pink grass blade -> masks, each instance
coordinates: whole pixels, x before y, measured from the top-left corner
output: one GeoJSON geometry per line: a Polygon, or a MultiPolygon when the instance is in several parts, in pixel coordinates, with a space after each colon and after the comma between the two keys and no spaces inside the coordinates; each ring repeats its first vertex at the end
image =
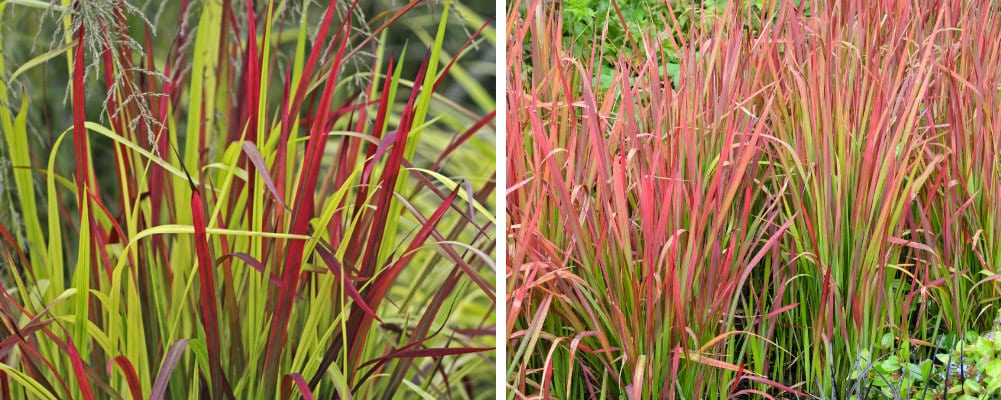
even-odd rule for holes
{"type": "Polygon", "coordinates": [[[150,400],[162,400],[166,392],[169,381],[185,350],[190,340],[188,339],[183,339],[174,342],[164,355],[164,359],[157,374],[154,384],[151,391],[150,400]]]}

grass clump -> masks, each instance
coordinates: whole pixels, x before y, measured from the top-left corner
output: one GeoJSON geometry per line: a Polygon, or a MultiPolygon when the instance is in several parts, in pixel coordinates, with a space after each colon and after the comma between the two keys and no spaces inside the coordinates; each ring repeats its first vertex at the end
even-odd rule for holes
{"type": "Polygon", "coordinates": [[[880,344],[888,333],[896,342],[916,346],[905,355],[920,370],[951,350],[934,347],[940,338],[967,332],[989,333],[999,304],[1001,262],[996,219],[1001,209],[998,139],[1001,135],[1001,66],[996,61],[1001,24],[993,5],[980,2],[915,1],[890,3],[838,1],[731,3],[687,30],[668,15],[659,16],[675,36],[647,30],[613,60],[607,88],[601,86],[608,38],[600,33],[567,40],[560,4],[523,0],[509,6],[508,141],[509,266],[508,279],[508,385],[514,395],[565,398],[621,398],[814,397],[832,399],[875,395],[857,375],[859,367],[899,354],[901,347],[880,344]],[[678,57],[678,82],[667,82],[674,57],[678,57]]]}
{"type": "MultiPolygon", "coordinates": [[[[0,21],[12,27],[53,15],[62,30],[41,24],[40,32],[64,32],[50,51],[5,66],[0,56],[0,126],[3,153],[11,160],[2,182],[15,182],[0,206],[18,217],[0,223],[0,398],[380,398],[411,397],[485,398],[492,394],[494,365],[493,174],[493,108],[483,108],[491,92],[470,77],[468,56],[474,48],[490,47],[491,24],[448,2],[361,11],[359,2],[213,1],[171,3],[149,19],[177,21],[177,25],[149,26],[140,8],[121,1],[52,3],[0,0],[0,21]],[[427,37],[407,44],[425,56],[412,69],[405,53],[387,50],[385,31],[404,22],[427,37]],[[38,104],[36,88],[49,79],[67,79],[66,105],[38,104]],[[58,115],[34,120],[32,107],[57,108],[58,115]],[[410,12],[433,15],[433,25],[415,23],[410,12]],[[464,41],[445,40],[457,30],[470,32],[464,41]],[[108,149],[111,168],[94,151],[108,149]],[[456,102],[471,92],[480,102],[456,102]]],[[[17,41],[17,31],[0,30],[0,46],[17,41]]]]}

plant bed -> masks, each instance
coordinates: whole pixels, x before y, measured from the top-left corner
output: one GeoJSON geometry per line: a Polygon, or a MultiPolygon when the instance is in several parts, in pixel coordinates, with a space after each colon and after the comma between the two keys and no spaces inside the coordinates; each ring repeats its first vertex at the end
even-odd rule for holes
{"type": "Polygon", "coordinates": [[[494,397],[495,341],[494,199],[495,195],[495,94],[485,83],[495,79],[491,22],[458,2],[228,0],[180,1],[72,0],[0,0],[0,257],[0,399],[151,399],[434,398],[485,399],[494,397]],[[408,32],[408,43],[393,43],[388,32],[408,32]]]}
{"type": "MultiPolygon", "coordinates": [[[[1001,68],[997,3],[917,0],[903,2],[815,1],[711,2],[695,2],[704,13],[698,24],[683,24],[672,12],[650,8],[640,32],[604,28],[635,13],[624,6],[587,20],[591,2],[516,0],[509,7],[508,138],[508,382],[515,398],[703,399],[708,398],[809,398],[832,399],[888,394],[910,396],[914,375],[934,385],[938,353],[950,354],[954,342],[936,342],[948,332],[990,332],[999,306],[1001,259],[1001,173],[1001,68]],[[881,342],[888,333],[902,336],[907,346],[881,342]],[[888,373],[883,388],[873,382],[888,373]]],[[[960,354],[982,372],[975,380],[943,383],[946,391],[960,383],[979,395],[995,389],[967,347],[960,354]]],[[[983,341],[971,339],[964,346],[981,347],[983,341]]]]}

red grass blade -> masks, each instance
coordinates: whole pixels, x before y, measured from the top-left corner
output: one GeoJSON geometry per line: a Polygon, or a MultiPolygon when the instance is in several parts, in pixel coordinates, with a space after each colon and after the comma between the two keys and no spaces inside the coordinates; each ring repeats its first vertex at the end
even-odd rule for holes
{"type": "Polygon", "coordinates": [[[442,162],[453,152],[457,149],[477,132],[485,126],[494,122],[496,115],[496,110],[489,113],[478,121],[448,145],[442,152],[434,163],[429,169],[433,170],[437,169],[442,162]]]}
{"type": "Polygon", "coordinates": [[[70,339],[68,335],[66,337],[67,351],[70,358],[75,376],[77,380],[77,387],[81,390],[83,398],[86,400],[94,400],[95,398],[90,382],[90,379],[87,375],[85,370],[84,363],[71,339],[70,339]]]}
{"type": "MultiPolygon", "coordinates": [[[[389,210],[395,194],[394,190],[404,159],[406,145],[413,122],[414,104],[427,71],[428,58],[426,56],[421,66],[408,102],[404,109],[393,147],[384,167],[381,179],[382,190],[375,205],[378,210],[389,210]]],[[[365,249],[361,264],[361,274],[368,276],[374,275],[377,265],[378,249],[384,238],[384,230],[389,215],[385,211],[376,214],[372,225],[374,229],[369,238],[369,242],[365,249]]]]}
{"type": "Polygon", "coordinates": [[[361,295],[350,281],[345,279],[342,266],[330,251],[321,244],[315,250],[328,267],[332,274],[341,282],[341,286],[356,305],[364,312],[371,317],[381,322],[381,320],[376,314],[365,302],[361,295]]]}
{"type": "Polygon", "coordinates": [[[276,275],[267,273],[267,269],[264,264],[250,255],[245,253],[236,252],[219,257],[215,262],[218,264],[231,257],[239,259],[255,270],[263,274],[268,274],[268,279],[277,287],[281,285],[281,281],[276,275]]]}
{"type": "MultiPolygon", "coordinates": [[[[309,227],[309,221],[314,213],[314,192],[319,172],[319,168],[329,132],[325,128],[330,105],[350,31],[350,16],[342,23],[335,40],[340,39],[334,64],[330,70],[319,105],[320,117],[315,120],[310,132],[302,176],[295,199],[291,232],[297,234],[306,234],[309,227]]],[[[305,242],[301,240],[293,240],[289,245],[284,269],[282,273],[282,285],[276,301],[265,352],[264,363],[265,379],[271,382],[276,381],[278,359],[285,343],[292,304],[298,286],[305,242]]],[[[349,16],[356,3],[353,3],[348,12],[349,16]]]]}
{"type": "Polygon", "coordinates": [[[87,132],[84,125],[86,117],[86,105],[84,79],[84,28],[82,23],[77,33],[78,44],[74,61],[72,97],[73,103],[73,138],[76,166],[77,196],[78,204],[82,204],[86,197],[84,194],[88,187],[90,166],[87,136],[87,132]]]}
{"type": "Polygon", "coordinates": [[[417,349],[411,349],[398,351],[369,361],[361,366],[376,365],[375,369],[380,365],[388,361],[396,359],[409,359],[427,357],[441,357],[491,351],[495,350],[492,348],[485,347],[481,348],[439,348],[417,349]]]}
{"type": "MultiPolygon", "coordinates": [[[[370,306],[377,309],[384,298],[387,292],[402,270],[414,256],[416,250],[423,246],[434,230],[441,219],[449,209],[459,192],[457,187],[443,202],[438,208],[422,225],[411,241],[408,247],[396,261],[387,269],[379,274],[364,290],[363,295],[370,306]]],[[[371,317],[358,313],[352,313],[348,328],[357,333],[351,340],[353,344],[349,354],[355,360],[366,342],[366,337],[371,327],[371,317]]]]}
{"type": "Polygon", "coordinates": [[[127,357],[119,355],[113,358],[108,363],[106,369],[109,376],[112,374],[114,365],[118,365],[124,374],[133,399],[140,399],[143,397],[140,382],[133,365],[127,357]]]}
{"type": "Polygon", "coordinates": [[[215,292],[214,265],[209,250],[206,229],[207,225],[204,213],[205,204],[198,190],[192,186],[192,196],[191,203],[195,243],[198,265],[202,325],[205,333],[211,373],[213,398],[233,397],[229,390],[221,363],[221,349],[218,319],[218,310],[215,292]]]}
{"type": "Polygon", "coordinates": [[[294,385],[299,391],[305,400],[313,400],[314,396],[308,385],[302,376],[297,373],[293,373],[284,376],[282,380],[282,385],[280,398],[284,400],[292,399],[292,386],[294,385]]]}

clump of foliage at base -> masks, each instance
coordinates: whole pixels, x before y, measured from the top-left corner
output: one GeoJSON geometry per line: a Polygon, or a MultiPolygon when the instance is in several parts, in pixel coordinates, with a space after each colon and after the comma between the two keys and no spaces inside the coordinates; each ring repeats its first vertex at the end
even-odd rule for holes
{"type": "Polygon", "coordinates": [[[479,60],[468,58],[477,49],[492,47],[493,23],[450,1],[378,8],[384,2],[208,1],[151,2],[152,9],[133,7],[125,0],[71,1],[1,0],[0,9],[0,147],[5,161],[2,211],[11,217],[0,220],[0,398],[78,399],[375,398],[407,397],[476,399],[493,397],[495,362],[494,317],[494,120],[493,97],[479,60]],[[5,53],[2,46],[15,46],[21,32],[11,28],[37,29],[37,37],[57,40],[48,50],[5,53]],[[386,47],[386,31],[401,28],[415,34],[407,49],[418,49],[417,69],[408,53],[386,47]],[[66,104],[48,97],[50,87],[66,88],[66,104]]]}
{"type": "MultiPolygon", "coordinates": [[[[924,378],[940,364],[936,354],[951,354],[954,341],[939,341],[965,332],[990,333],[1001,302],[1001,56],[1001,14],[992,2],[924,0],[899,2],[809,1],[809,8],[791,1],[731,2],[687,30],[669,14],[649,15],[677,34],[669,49],[652,31],[637,37],[609,63],[603,57],[610,39],[595,28],[577,38],[562,35],[568,1],[516,0],[509,5],[508,140],[507,376],[512,398],[702,399],[707,398],[862,398],[882,392],[859,367],[893,360],[924,378]],[[676,57],[679,74],[673,85],[666,76],[676,57]]],[[[985,380],[963,381],[964,391],[987,397],[990,359],[969,352],[993,349],[993,343],[971,338],[961,350],[985,380]]]]}

